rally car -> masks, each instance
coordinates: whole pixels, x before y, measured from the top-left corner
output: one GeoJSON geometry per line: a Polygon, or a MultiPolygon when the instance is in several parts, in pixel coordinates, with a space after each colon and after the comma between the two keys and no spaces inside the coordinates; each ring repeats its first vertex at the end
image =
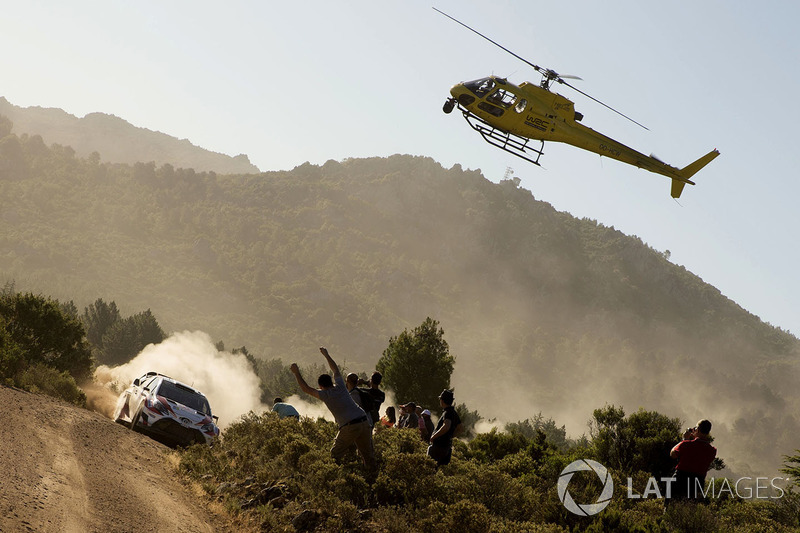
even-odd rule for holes
{"type": "Polygon", "coordinates": [[[219,430],[216,424],[219,418],[213,415],[208,401],[202,393],[170,377],[154,372],[149,372],[133,380],[132,385],[121,394],[114,413],[114,420],[133,429],[150,435],[157,439],[171,445],[186,446],[197,443],[213,444],[219,435],[219,430]]]}

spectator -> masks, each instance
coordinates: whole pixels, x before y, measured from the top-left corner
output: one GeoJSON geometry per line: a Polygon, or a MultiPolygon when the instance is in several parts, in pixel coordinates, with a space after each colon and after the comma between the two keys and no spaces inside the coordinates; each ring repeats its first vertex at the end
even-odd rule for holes
{"type": "Polygon", "coordinates": [[[700,501],[704,499],[703,492],[705,488],[705,479],[717,452],[716,448],[710,444],[711,440],[710,434],[711,422],[705,419],[698,422],[696,428],[689,428],[684,435],[684,439],[671,450],[670,455],[673,459],[678,459],[671,489],[671,499],[678,500],[687,499],[693,501],[700,501]]]}
{"type": "Polygon", "coordinates": [[[276,397],[273,402],[272,411],[277,413],[280,418],[294,417],[299,420],[300,416],[299,412],[291,405],[287,403],[284,403],[282,398],[276,397]]]}
{"type": "Polygon", "coordinates": [[[381,418],[380,423],[381,421],[381,426],[386,428],[390,428],[394,427],[396,423],[396,419],[395,408],[392,406],[388,406],[385,411],[385,416],[381,418]]]}
{"type": "Polygon", "coordinates": [[[422,439],[425,443],[430,443],[430,438],[434,431],[434,426],[431,417],[431,413],[429,409],[424,409],[421,413],[419,426],[422,439]]]}
{"type": "Polygon", "coordinates": [[[357,387],[358,382],[364,380],[359,380],[358,375],[354,373],[348,373],[346,380],[346,385],[349,392],[355,403],[365,411],[368,417],[368,421],[371,428],[374,426],[374,420],[371,415],[374,405],[372,397],[366,389],[361,389],[357,387]]]}
{"type": "Polygon", "coordinates": [[[293,363],[290,368],[302,391],[323,401],[333,415],[339,428],[331,452],[333,458],[340,463],[348,450],[354,443],[369,473],[377,471],[377,466],[372,439],[372,433],[366,413],[352,400],[338,366],[329,354],[326,348],[321,347],[320,351],[326,360],[333,374],[333,380],[329,374],[321,374],[318,379],[319,389],[311,388],[303,378],[297,364],[293,363]]]}
{"type": "Polygon", "coordinates": [[[442,417],[439,420],[435,430],[430,438],[430,446],[428,447],[427,454],[436,461],[439,466],[445,465],[449,464],[452,456],[452,440],[455,434],[460,431],[461,421],[453,406],[454,396],[452,391],[446,389],[439,395],[440,405],[443,409],[442,417]]]}
{"type": "Polygon", "coordinates": [[[379,389],[379,386],[382,381],[382,374],[376,370],[372,375],[369,381],[360,380],[359,384],[369,385],[369,388],[365,390],[370,394],[373,400],[374,407],[369,414],[375,423],[378,421],[380,416],[379,411],[382,404],[385,400],[385,392],[379,389]]]}
{"type": "Polygon", "coordinates": [[[416,414],[416,405],[414,402],[410,402],[404,405],[400,405],[401,415],[397,428],[409,428],[418,429],[418,418],[416,414]]]}

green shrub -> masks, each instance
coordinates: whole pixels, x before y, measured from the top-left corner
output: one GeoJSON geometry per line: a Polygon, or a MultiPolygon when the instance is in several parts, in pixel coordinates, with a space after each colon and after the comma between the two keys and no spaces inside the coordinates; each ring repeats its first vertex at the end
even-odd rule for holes
{"type": "Polygon", "coordinates": [[[719,526],[719,521],[716,515],[709,506],[690,502],[673,502],[667,509],[664,515],[664,521],[667,526],[674,530],[684,533],[704,533],[717,531],[719,526]]]}
{"type": "MultiPolygon", "coordinates": [[[[261,414],[249,413],[233,423],[214,447],[194,446],[181,452],[180,471],[197,480],[212,499],[216,499],[233,514],[242,514],[267,531],[294,531],[292,521],[304,512],[312,518],[307,526],[316,531],[346,531],[407,533],[449,531],[507,533],[525,532],[604,531],[648,533],[747,531],[798,532],[799,495],[789,492],[779,501],[714,500],[708,505],[671,505],[665,513],[663,499],[629,499],[625,497],[625,473],[610,468],[617,489],[610,505],[595,517],[582,517],[568,512],[559,499],[556,486],[563,467],[579,458],[593,458],[591,449],[577,446],[562,452],[537,435],[535,439],[495,432],[479,436],[470,443],[455,441],[452,463],[440,468],[426,456],[426,446],[415,431],[381,430],[373,438],[380,471],[372,478],[354,454],[342,464],[335,463],[329,451],[338,428],[326,420],[282,419],[271,413],[261,414]]],[[[595,474],[580,471],[573,476],[568,489],[576,501],[587,502],[595,500],[603,487],[595,474]]],[[[642,486],[650,473],[639,471],[633,473],[634,486],[642,486]]]]}
{"type": "Polygon", "coordinates": [[[382,466],[372,490],[375,498],[375,502],[379,505],[406,505],[414,507],[424,507],[437,496],[439,486],[434,476],[436,469],[436,463],[425,455],[405,453],[384,453],[382,466]]]}
{"type": "Polygon", "coordinates": [[[461,500],[449,506],[442,525],[445,531],[469,531],[473,533],[488,533],[491,531],[492,519],[490,512],[483,504],[467,500],[461,500]]]}
{"type": "Polygon", "coordinates": [[[421,454],[425,454],[428,446],[425,442],[423,442],[418,431],[414,429],[386,429],[378,431],[374,434],[373,440],[375,445],[376,455],[379,464],[385,462],[384,456],[392,456],[398,454],[408,454],[412,453],[421,454]]]}
{"type": "Polygon", "coordinates": [[[496,428],[492,428],[490,432],[477,435],[474,439],[469,442],[469,450],[472,457],[477,460],[484,463],[494,462],[504,458],[508,455],[515,454],[520,451],[527,448],[531,441],[520,433],[498,433],[496,428]]]}
{"type": "Polygon", "coordinates": [[[78,386],[73,377],[66,371],[59,371],[43,364],[35,364],[22,371],[15,379],[15,385],[31,392],[44,394],[67,401],[72,404],[82,407],[86,407],[86,395],[78,386]]]}
{"type": "Polygon", "coordinates": [[[726,531],[742,531],[777,532],[790,531],[790,526],[797,526],[798,516],[786,515],[776,503],[768,500],[753,500],[749,501],[731,500],[720,506],[719,513],[720,529],[726,531]]]}
{"type": "Polygon", "coordinates": [[[6,330],[4,317],[0,315],[0,383],[11,385],[15,384],[14,378],[23,370],[26,364],[22,348],[17,344],[6,330]]]}

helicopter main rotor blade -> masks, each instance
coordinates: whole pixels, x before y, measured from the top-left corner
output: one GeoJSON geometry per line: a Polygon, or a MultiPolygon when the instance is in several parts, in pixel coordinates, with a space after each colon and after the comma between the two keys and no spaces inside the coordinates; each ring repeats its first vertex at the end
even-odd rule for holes
{"type": "Polygon", "coordinates": [[[538,72],[546,75],[547,70],[534,64],[501,45],[493,40],[467,25],[433,6],[433,9],[443,15],[466,28],[480,36],[503,50],[532,67],[538,72]]]}
{"type": "Polygon", "coordinates": [[[651,131],[647,127],[640,123],[608,105],[586,93],[566,82],[560,77],[555,79],[558,83],[563,84],[571,88],[581,94],[623,117],[648,131],[651,131]]]}
{"type": "Polygon", "coordinates": [[[473,32],[530,66],[549,80],[554,80],[561,84],[563,84],[625,118],[628,120],[649,131],[647,127],[617,110],[566,82],[564,78],[581,80],[580,77],[567,75],[562,76],[553,70],[543,68],[527,60],[474,29],[433,6],[434,10],[473,32]]]}

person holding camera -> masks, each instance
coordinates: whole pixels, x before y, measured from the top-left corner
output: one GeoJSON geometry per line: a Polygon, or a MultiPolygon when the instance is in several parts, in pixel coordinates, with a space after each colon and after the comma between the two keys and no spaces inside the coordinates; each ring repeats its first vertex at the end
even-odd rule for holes
{"type": "Polygon", "coordinates": [[[675,500],[703,501],[704,495],[706,474],[716,456],[717,450],[711,443],[710,431],[712,426],[710,421],[704,419],[698,422],[696,427],[687,429],[683,436],[683,440],[670,450],[670,457],[678,460],[671,492],[671,498],[675,500]]]}

